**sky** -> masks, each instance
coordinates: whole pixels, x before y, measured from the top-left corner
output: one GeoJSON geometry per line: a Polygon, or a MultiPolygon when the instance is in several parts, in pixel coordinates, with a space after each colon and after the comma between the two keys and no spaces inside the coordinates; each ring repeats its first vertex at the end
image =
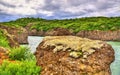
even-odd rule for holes
{"type": "Polygon", "coordinates": [[[24,17],[38,17],[46,19],[63,19],[76,18],[87,17],[102,16],[109,17],[120,16],[120,0],[0,0],[0,22],[3,22],[13,20],[24,17]]]}

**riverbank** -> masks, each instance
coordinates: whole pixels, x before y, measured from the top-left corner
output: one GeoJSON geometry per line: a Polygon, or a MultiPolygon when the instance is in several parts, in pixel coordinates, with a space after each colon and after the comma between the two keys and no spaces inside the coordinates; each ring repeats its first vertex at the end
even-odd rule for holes
{"type": "Polygon", "coordinates": [[[4,22],[0,23],[0,28],[5,29],[10,33],[10,34],[15,35],[16,38],[19,43],[22,44],[28,43],[27,39],[29,35],[30,36],[58,36],[69,35],[78,36],[80,37],[98,40],[113,41],[120,41],[120,17],[85,17],[83,18],[68,19],[58,20],[48,20],[40,18],[21,18],[14,21],[4,22]]]}
{"type": "Polygon", "coordinates": [[[35,29],[29,29],[32,27],[30,26],[23,28],[24,27],[20,28],[17,28],[4,25],[0,25],[0,28],[3,29],[7,30],[9,34],[13,35],[17,42],[19,42],[21,44],[26,44],[28,43],[27,38],[28,40],[28,36],[44,36],[42,37],[47,36],[62,36],[66,35],[68,36],[70,35],[77,36],[85,38],[87,38],[95,40],[111,41],[120,41],[120,30],[110,31],[112,30],[105,31],[97,30],[87,31],[88,30],[81,31],[77,32],[79,33],[74,33],[74,32],[68,29],[64,28],[56,28],[46,31],[38,31],[35,29]]]}

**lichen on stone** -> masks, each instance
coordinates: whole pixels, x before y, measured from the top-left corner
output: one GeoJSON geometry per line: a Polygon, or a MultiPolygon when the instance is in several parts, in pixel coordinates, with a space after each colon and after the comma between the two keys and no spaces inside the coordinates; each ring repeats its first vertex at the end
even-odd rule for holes
{"type": "Polygon", "coordinates": [[[45,48],[49,46],[54,46],[53,52],[55,53],[61,51],[69,51],[70,52],[69,56],[76,58],[79,58],[81,55],[84,59],[85,58],[89,57],[87,56],[93,53],[97,50],[101,48],[103,45],[103,43],[100,43],[103,41],[95,40],[91,40],[86,38],[82,38],[74,36],[47,36],[42,40],[45,41],[43,45],[43,48],[45,48]]]}

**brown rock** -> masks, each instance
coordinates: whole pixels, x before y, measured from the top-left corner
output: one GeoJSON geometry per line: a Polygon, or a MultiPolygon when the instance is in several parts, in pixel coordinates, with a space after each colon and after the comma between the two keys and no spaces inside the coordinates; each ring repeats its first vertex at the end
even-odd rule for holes
{"type": "Polygon", "coordinates": [[[120,41],[120,30],[112,31],[105,31],[95,30],[93,31],[80,31],[75,35],[82,37],[92,39],[99,40],[112,41],[120,41]]]}
{"type": "Polygon", "coordinates": [[[63,28],[54,28],[56,29],[48,30],[45,34],[45,36],[58,36],[69,35],[73,35],[73,34],[70,30],[63,28]]]}
{"type": "Polygon", "coordinates": [[[21,27],[17,28],[16,27],[8,26],[0,24],[0,28],[3,29],[7,30],[8,33],[14,36],[14,38],[16,41],[17,42],[21,44],[28,43],[27,38],[28,38],[28,34],[27,30],[21,27]]]}
{"type": "Polygon", "coordinates": [[[19,45],[17,41],[15,40],[15,36],[8,33],[6,29],[0,29],[1,30],[3,31],[3,35],[5,35],[8,41],[10,47],[19,47],[19,45]]]}
{"type": "Polygon", "coordinates": [[[112,47],[108,44],[104,42],[95,40],[93,40],[82,38],[77,37],[73,36],[50,36],[52,37],[48,36],[50,37],[45,37],[42,42],[42,44],[41,42],[37,48],[37,52],[36,50],[35,55],[37,59],[37,65],[42,66],[42,70],[41,75],[111,75],[110,66],[111,62],[113,62],[114,58],[114,51],[112,47]],[[74,54],[71,58],[70,54],[72,51],[79,52],[80,52],[83,54],[79,56],[81,57],[74,57],[74,54]],[[85,59],[84,57],[85,53],[88,53],[87,57],[85,59]]]}
{"type": "Polygon", "coordinates": [[[37,31],[36,29],[31,29],[31,28],[34,24],[35,23],[30,23],[24,28],[28,31],[28,35],[31,36],[44,36],[44,33],[46,33],[42,30],[37,31]]]}

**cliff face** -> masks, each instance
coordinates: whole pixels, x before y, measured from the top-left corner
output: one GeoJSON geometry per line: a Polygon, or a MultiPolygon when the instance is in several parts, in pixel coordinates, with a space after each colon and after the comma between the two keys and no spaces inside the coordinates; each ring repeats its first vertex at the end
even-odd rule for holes
{"type": "Polygon", "coordinates": [[[48,36],[43,39],[42,44],[41,42],[37,48],[37,52],[36,50],[35,55],[37,59],[37,65],[42,66],[43,71],[42,69],[41,75],[111,75],[110,68],[110,64],[113,62],[114,58],[114,51],[112,47],[106,43],[98,40],[91,40],[89,39],[72,36],[48,36]]]}
{"type": "MultiPolygon", "coordinates": [[[[16,40],[15,36],[8,33],[9,32],[5,29],[1,29],[0,27],[1,32],[2,30],[2,35],[0,35],[1,36],[5,36],[8,41],[8,45],[11,47],[19,47],[19,44],[16,40]]],[[[0,40],[2,40],[1,38],[0,40]]]]}
{"type": "Polygon", "coordinates": [[[15,41],[16,41],[21,44],[28,43],[27,39],[28,35],[28,33],[26,29],[24,28],[19,28],[11,27],[3,25],[0,25],[0,28],[3,29],[7,30],[8,33],[14,36],[15,41]]]}
{"type": "Polygon", "coordinates": [[[78,36],[91,39],[98,39],[96,40],[100,39],[99,40],[112,41],[120,41],[120,30],[114,31],[103,31],[96,30],[92,31],[81,31],[76,34],[78,36]]]}

